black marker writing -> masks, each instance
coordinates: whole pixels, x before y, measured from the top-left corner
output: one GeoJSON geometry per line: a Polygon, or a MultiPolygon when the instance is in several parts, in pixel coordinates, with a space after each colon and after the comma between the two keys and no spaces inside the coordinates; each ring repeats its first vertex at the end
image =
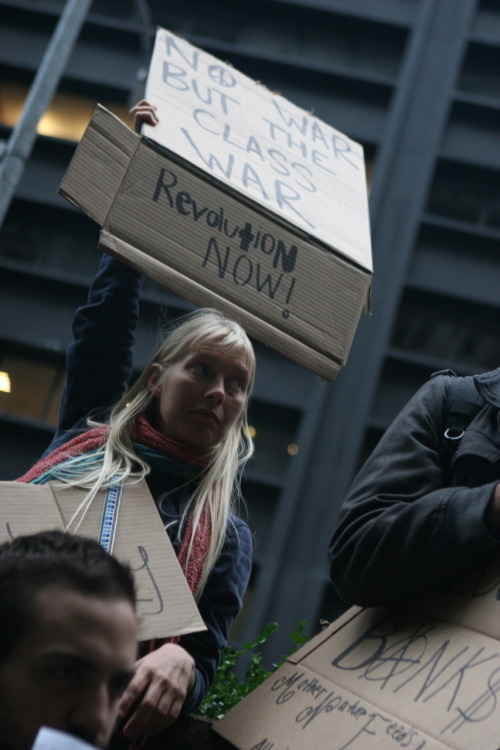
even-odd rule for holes
{"type": "Polygon", "coordinates": [[[296,284],[296,278],[290,274],[295,270],[299,254],[299,247],[293,243],[288,244],[282,239],[271,232],[265,232],[248,221],[241,226],[229,220],[223,206],[214,207],[200,204],[188,191],[180,189],[177,175],[171,170],[162,167],[159,171],[152,197],[154,202],[159,203],[166,200],[168,207],[195,223],[203,223],[225,240],[232,240],[231,244],[222,245],[216,236],[210,236],[201,264],[202,269],[209,267],[215,270],[219,278],[231,280],[238,287],[249,287],[270,299],[280,303],[283,307],[282,315],[286,320],[290,314],[288,307],[291,303],[296,284]],[[259,255],[271,259],[271,264],[276,273],[269,269],[268,263],[264,264],[259,261],[259,255]]]}
{"type": "Polygon", "coordinates": [[[496,669],[489,677],[486,690],[473,701],[469,706],[464,709],[457,707],[457,717],[441,731],[442,735],[448,731],[455,734],[465,723],[475,723],[484,721],[492,715],[496,709],[498,703],[497,694],[500,690],[500,670],[496,669]]]}
{"type": "Polygon", "coordinates": [[[15,536],[12,531],[11,525],[8,521],[5,525],[8,538],[12,541],[15,537],[15,536]]]}
{"type": "Polygon", "coordinates": [[[149,556],[146,549],[141,546],[137,547],[142,563],[137,567],[132,567],[133,574],[138,574],[144,571],[148,577],[152,586],[155,595],[153,597],[137,599],[137,603],[150,602],[157,602],[157,606],[156,610],[141,613],[143,614],[152,615],[157,615],[163,612],[164,607],[161,593],[156,581],[152,570],[149,564],[149,556]]]}
{"type": "Polygon", "coordinates": [[[392,694],[401,693],[414,702],[443,704],[445,714],[457,714],[451,722],[447,720],[442,731],[458,731],[465,723],[486,721],[497,705],[497,694],[500,690],[500,652],[495,648],[488,649],[484,646],[463,645],[463,641],[455,642],[448,637],[441,637],[438,625],[432,622],[419,622],[403,611],[391,610],[375,622],[349,646],[332,661],[332,667],[356,674],[358,680],[377,682],[380,690],[389,690],[392,694]]]}
{"type": "MultiPolygon", "coordinates": [[[[304,114],[297,120],[293,115],[286,113],[276,97],[272,98],[272,103],[281,122],[281,126],[267,119],[262,118],[269,125],[271,137],[275,140],[279,140],[281,134],[284,134],[291,147],[294,143],[293,134],[295,130],[312,145],[321,148],[335,159],[343,160],[356,170],[360,169],[354,161],[355,157],[350,142],[336,131],[325,135],[324,127],[317,119],[304,114]]],[[[305,157],[308,149],[306,142],[300,141],[295,144],[300,148],[305,157]]],[[[320,151],[309,146],[310,159],[314,161],[313,152],[319,157],[320,151]]]]}
{"type": "Polygon", "coordinates": [[[295,723],[304,731],[308,730],[317,718],[331,714],[332,721],[342,721],[341,726],[346,727],[349,720],[354,724],[353,732],[339,750],[343,750],[355,744],[356,748],[366,747],[364,735],[375,736],[385,735],[396,745],[401,748],[410,748],[414,750],[423,750],[427,741],[422,738],[418,730],[383,713],[371,710],[359,699],[352,696],[343,695],[337,687],[333,689],[331,683],[324,681],[319,677],[297,670],[289,674],[283,675],[273,682],[270,689],[277,706],[296,701],[300,707],[295,716],[295,723]],[[309,696],[310,702],[307,706],[302,705],[301,696],[309,696]]]}
{"type": "MultiPolygon", "coordinates": [[[[291,213],[307,225],[311,229],[315,229],[314,225],[304,213],[300,206],[302,195],[297,186],[304,190],[304,173],[307,168],[303,165],[299,174],[300,182],[296,180],[297,187],[291,185],[280,179],[269,180],[258,173],[254,165],[245,160],[236,159],[233,153],[225,154],[225,163],[210,150],[205,152],[186,128],[181,128],[182,133],[195,154],[205,167],[217,176],[222,175],[225,179],[234,181],[239,180],[245,189],[252,190],[267,202],[275,202],[281,210],[291,213]]],[[[311,181],[305,189],[312,192],[316,189],[311,181]]]]}
{"type": "MultiPolygon", "coordinates": [[[[286,277],[282,272],[273,277],[269,272],[262,268],[261,263],[253,261],[247,254],[237,254],[229,245],[222,249],[217,242],[216,238],[212,237],[209,240],[201,267],[214,266],[220,279],[230,278],[236,286],[242,287],[251,286],[258,294],[263,294],[270,299],[274,300],[285,296],[285,304],[289,304],[295,284],[295,277],[286,277]]],[[[283,316],[288,318],[288,310],[283,310],[283,316]]]]}
{"type": "Polygon", "coordinates": [[[313,706],[308,706],[301,711],[297,715],[295,720],[298,724],[302,724],[302,729],[304,729],[314,720],[323,713],[329,713],[337,709],[342,701],[341,695],[335,695],[335,691],[331,691],[320,703],[313,706]]]}

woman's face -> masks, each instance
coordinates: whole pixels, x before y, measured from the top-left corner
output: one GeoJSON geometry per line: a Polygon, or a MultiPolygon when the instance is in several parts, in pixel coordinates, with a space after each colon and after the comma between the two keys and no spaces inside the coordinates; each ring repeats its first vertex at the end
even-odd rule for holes
{"type": "Polygon", "coordinates": [[[246,405],[250,374],[250,368],[244,351],[227,351],[217,348],[216,344],[208,344],[190,352],[165,371],[159,364],[154,364],[150,370],[148,386],[158,400],[153,427],[167,437],[182,442],[197,450],[209,449],[221,443],[230,429],[241,415],[246,405]]]}

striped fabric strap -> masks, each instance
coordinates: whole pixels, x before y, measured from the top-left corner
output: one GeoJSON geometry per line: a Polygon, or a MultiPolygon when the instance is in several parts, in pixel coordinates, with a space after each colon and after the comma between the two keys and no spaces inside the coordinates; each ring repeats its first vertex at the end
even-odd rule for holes
{"type": "Polygon", "coordinates": [[[116,482],[109,487],[107,492],[104,505],[99,538],[101,546],[110,554],[113,552],[114,543],[122,491],[122,483],[116,482]]]}

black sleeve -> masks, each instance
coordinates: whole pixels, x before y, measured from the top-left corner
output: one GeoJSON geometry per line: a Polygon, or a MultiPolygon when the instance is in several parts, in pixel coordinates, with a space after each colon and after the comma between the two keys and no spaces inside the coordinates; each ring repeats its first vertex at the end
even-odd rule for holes
{"type": "Polygon", "coordinates": [[[484,520],[484,513],[496,483],[473,487],[443,487],[443,471],[440,445],[445,399],[452,380],[449,376],[441,375],[430,380],[415,395],[388,429],[356,478],[344,502],[329,551],[331,579],[345,602],[366,606],[378,606],[407,600],[444,584],[474,563],[484,559],[500,545],[488,532],[484,520]]]}
{"type": "Polygon", "coordinates": [[[76,311],[73,322],[73,339],[67,350],[66,382],[61,401],[58,429],[48,452],[65,441],[67,432],[85,424],[85,420],[91,412],[99,413],[112,407],[125,392],[132,372],[135,331],[139,317],[139,304],[143,275],[108,255],[103,255],[100,265],[89,292],[87,303],[76,311]]]}

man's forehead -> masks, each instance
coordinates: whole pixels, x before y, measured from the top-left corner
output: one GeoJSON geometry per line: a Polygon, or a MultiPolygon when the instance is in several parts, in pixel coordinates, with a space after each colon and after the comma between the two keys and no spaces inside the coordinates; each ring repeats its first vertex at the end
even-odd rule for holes
{"type": "Polygon", "coordinates": [[[68,609],[82,609],[89,612],[95,609],[99,610],[104,607],[104,609],[112,609],[116,603],[125,603],[133,610],[131,602],[124,596],[109,596],[104,594],[82,591],[76,587],[73,587],[69,584],[54,583],[44,586],[37,591],[35,595],[35,602],[39,610],[45,614],[57,614],[54,610],[54,603],[63,601],[68,609]]]}
{"type": "Polygon", "coordinates": [[[137,630],[135,613],[131,603],[125,598],[103,598],[78,592],[59,586],[51,586],[40,590],[36,596],[34,617],[29,636],[33,646],[37,646],[41,653],[72,653],[90,661],[97,659],[118,659],[125,663],[135,658],[137,630]]]}

